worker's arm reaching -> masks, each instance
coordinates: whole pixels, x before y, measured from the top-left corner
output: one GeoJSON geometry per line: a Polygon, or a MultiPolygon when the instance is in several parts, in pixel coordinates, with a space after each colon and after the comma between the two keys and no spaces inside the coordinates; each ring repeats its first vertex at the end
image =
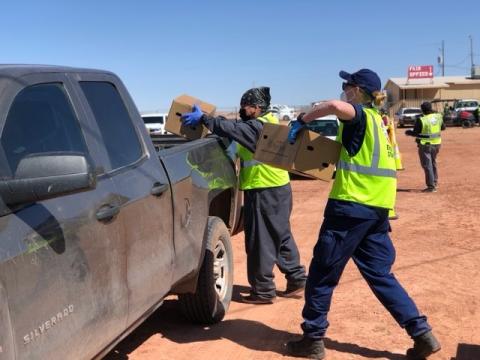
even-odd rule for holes
{"type": "Polygon", "coordinates": [[[202,122],[212,133],[222,137],[227,137],[239,143],[250,151],[255,152],[257,142],[263,128],[263,123],[259,120],[255,119],[243,121],[229,120],[221,116],[213,117],[204,114],[197,105],[193,105],[192,112],[183,114],[182,116],[183,124],[187,126],[194,126],[202,122]]]}
{"type": "Polygon", "coordinates": [[[322,102],[316,105],[308,112],[304,115],[302,120],[307,123],[313,120],[324,116],[333,114],[344,121],[349,121],[354,119],[356,115],[356,110],[352,104],[344,101],[338,100],[332,100],[328,101],[322,102]]]}
{"type": "Polygon", "coordinates": [[[222,137],[227,137],[239,143],[251,152],[255,152],[256,148],[256,144],[259,138],[263,128],[263,123],[259,120],[255,119],[243,121],[244,120],[228,120],[223,117],[212,117],[204,115],[201,120],[211,132],[222,137]]]}
{"type": "Polygon", "coordinates": [[[413,130],[409,129],[405,131],[405,134],[409,136],[417,137],[421,137],[420,135],[422,131],[422,126],[423,128],[422,122],[420,118],[417,118],[415,122],[413,130]]]}
{"type": "Polygon", "coordinates": [[[341,139],[342,144],[350,156],[355,156],[358,152],[363,142],[366,129],[366,118],[363,110],[363,106],[359,104],[353,104],[343,101],[331,100],[317,105],[307,113],[301,113],[297,119],[293,124],[289,132],[288,139],[290,143],[294,143],[298,134],[306,125],[309,122],[316,118],[331,114],[336,115],[343,124],[343,129],[341,139]]]}

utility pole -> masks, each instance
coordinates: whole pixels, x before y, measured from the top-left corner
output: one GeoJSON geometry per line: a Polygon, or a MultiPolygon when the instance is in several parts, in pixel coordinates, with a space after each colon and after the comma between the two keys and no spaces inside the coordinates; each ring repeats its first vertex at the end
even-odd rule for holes
{"type": "Polygon", "coordinates": [[[474,60],[473,45],[473,39],[471,35],[469,35],[470,43],[470,47],[471,63],[471,68],[473,69],[474,64],[474,60]]]}
{"type": "Polygon", "coordinates": [[[441,72],[442,76],[445,76],[445,42],[443,39],[441,43],[441,48],[437,49],[440,51],[440,55],[437,57],[438,63],[441,67],[441,72]]]}
{"type": "Polygon", "coordinates": [[[445,76],[445,42],[446,41],[442,40],[442,76],[445,76]]]}

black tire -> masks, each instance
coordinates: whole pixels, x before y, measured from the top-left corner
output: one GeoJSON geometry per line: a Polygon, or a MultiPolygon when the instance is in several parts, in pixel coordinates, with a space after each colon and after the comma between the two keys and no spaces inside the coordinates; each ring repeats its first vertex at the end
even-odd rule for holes
{"type": "Polygon", "coordinates": [[[233,253],[229,233],[223,221],[217,217],[209,217],[206,232],[206,249],[198,280],[196,292],[193,294],[183,294],[178,296],[182,311],[187,319],[195,323],[208,324],[213,324],[222,320],[227,312],[232,297],[233,281],[233,253]]]}

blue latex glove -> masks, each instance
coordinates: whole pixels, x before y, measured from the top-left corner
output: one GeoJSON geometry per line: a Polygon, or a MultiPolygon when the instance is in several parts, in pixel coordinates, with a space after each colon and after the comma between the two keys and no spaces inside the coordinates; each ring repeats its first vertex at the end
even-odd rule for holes
{"type": "Polygon", "coordinates": [[[298,134],[302,129],[306,127],[306,125],[304,121],[302,121],[300,116],[299,116],[296,121],[293,122],[289,131],[288,138],[289,143],[291,144],[295,143],[296,138],[298,134]]]}
{"type": "Polygon", "coordinates": [[[182,114],[181,118],[184,126],[195,126],[200,122],[201,118],[203,115],[203,113],[198,105],[194,104],[192,108],[192,112],[182,114]]]}

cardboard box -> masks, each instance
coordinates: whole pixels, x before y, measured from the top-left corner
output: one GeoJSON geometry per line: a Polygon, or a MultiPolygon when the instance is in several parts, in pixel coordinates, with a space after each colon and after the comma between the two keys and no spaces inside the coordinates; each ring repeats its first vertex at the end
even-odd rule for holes
{"type": "Polygon", "coordinates": [[[191,140],[205,137],[209,130],[202,125],[194,127],[183,126],[181,119],[181,115],[187,112],[191,112],[194,104],[199,105],[202,111],[208,115],[214,115],[216,108],[214,105],[204,102],[194,97],[187,95],[181,95],[173,100],[171,107],[169,111],[165,129],[170,132],[184,137],[191,140]]]}
{"type": "Polygon", "coordinates": [[[335,167],[340,155],[341,144],[311,131],[305,129],[300,132],[295,143],[291,145],[288,141],[288,133],[290,128],[287,126],[266,123],[264,126],[254,155],[254,159],[261,162],[278,167],[303,176],[311,177],[326,181],[331,181],[335,167]]]}

